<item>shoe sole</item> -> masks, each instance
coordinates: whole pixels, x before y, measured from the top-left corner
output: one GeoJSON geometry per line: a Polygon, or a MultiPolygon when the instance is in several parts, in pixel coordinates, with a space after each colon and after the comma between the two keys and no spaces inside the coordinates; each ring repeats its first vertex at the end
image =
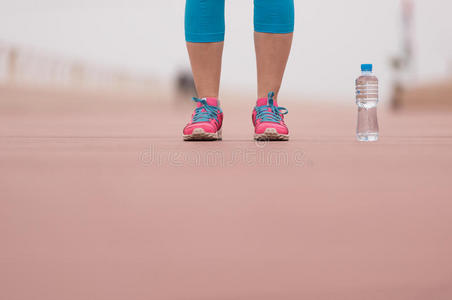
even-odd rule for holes
{"type": "Polygon", "coordinates": [[[288,141],[289,139],[289,135],[279,134],[275,128],[268,128],[261,134],[256,134],[254,135],[254,139],[258,141],[288,141]]]}
{"type": "Polygon", "coordinates": [[[221,129],[215,133],[213,133],[205,132],[205,130],[201,128],[197,128],[193,130],[192,134],[188,135],[183,135],[184,142],[185,141],[215,141],[222,140],[222,134],[221,129]]]}

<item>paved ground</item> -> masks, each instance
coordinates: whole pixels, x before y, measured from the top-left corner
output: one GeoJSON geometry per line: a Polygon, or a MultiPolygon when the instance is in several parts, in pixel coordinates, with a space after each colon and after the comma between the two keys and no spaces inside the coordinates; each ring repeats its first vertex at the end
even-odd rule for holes
{"type": "Polygon", "coordinates": [[[347,299],[411,299],[452,299],[452,113],[413,113],[394,114],[380,110],[382,140],[375,144],[361,144],[354,141],[355,111],[353,107],[329,107],[289,105],[288,123],[293,133],[289,143],[256,144],[249,139],[252,135],[249,112],[252,104],[230,104],[224,99],[226,116],[223,142],[183,143],[179,132],[190,114],[140,97],[123,99],[119,96],[69,95],[0,88],[0,298],[9,300],[124,299],[194,299],[347,299]]]}

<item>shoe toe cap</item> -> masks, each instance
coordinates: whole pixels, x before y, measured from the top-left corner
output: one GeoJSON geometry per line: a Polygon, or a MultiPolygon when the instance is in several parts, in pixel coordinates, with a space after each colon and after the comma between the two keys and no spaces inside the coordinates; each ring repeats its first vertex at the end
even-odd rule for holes
{"type": "Polygon", "coordinates": [[[267,122],[263,122],[256,126],[256,130],[255,131],[256,134],[263,134],[267,128],[272,128],[276,129],[277,133],[280,134],[286,135],[289,133],[288,130],[287,126],[286,126],[282,124],[267,122]]]}
{"type": "Polygon", "coordinates": [[[211,124],[206,122],[202,122],[204,123],[195,123],[189,124],[185,127],[183,131],[184,135],[188,135],[192,134],[194,130],[200,128],[204,130],[205,132],[210,133],[216,133],[217,131],[214,125],[211,124]]]}

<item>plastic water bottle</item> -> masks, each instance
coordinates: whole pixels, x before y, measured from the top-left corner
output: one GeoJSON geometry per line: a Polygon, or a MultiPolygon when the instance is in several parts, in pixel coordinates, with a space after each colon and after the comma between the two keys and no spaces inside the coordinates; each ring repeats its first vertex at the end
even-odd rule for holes
{"type": "Polygon", "coordinates": [[[362,75],[356,79],[356,104],[358,105],[357,140],[365,142],[377,141],[379,137],[379,130],[377,116],[378,92],[378,79],[373,73],[373,68],[372,64],[363,64],[361,67],[362,75]]]}

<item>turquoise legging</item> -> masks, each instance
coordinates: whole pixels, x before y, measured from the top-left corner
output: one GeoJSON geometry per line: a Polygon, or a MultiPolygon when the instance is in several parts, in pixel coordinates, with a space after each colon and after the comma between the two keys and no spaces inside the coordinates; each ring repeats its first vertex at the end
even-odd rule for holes
{"type": "MultiPolygon", "coordinates": [[[[186,0],[185,23],[185,31],[186,41],[197,43],[218,42],[224,40],[225,30],[225,21],[224,16],[225,0],[186,0]]],[[[256,32],[275,33],[291,33],[294,29],[294,0],[254,0],[254,28],[256,32]]]]}

